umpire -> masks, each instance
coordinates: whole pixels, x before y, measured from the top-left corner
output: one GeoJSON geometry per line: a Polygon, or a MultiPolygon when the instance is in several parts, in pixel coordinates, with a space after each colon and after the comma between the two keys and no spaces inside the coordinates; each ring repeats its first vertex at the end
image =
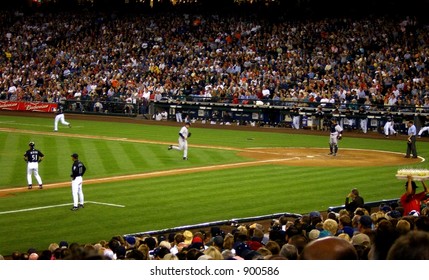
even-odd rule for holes
{"type": "Polygon", "coordinates": [[[413,121],[411,120],[410,119],[407,123],[408,131],[407,145],[407,149],[405,158],[410,158],[411,153],[413,155],[412,158],[417,158],[416,143],[416,137],[417,131],[413,121]]]}

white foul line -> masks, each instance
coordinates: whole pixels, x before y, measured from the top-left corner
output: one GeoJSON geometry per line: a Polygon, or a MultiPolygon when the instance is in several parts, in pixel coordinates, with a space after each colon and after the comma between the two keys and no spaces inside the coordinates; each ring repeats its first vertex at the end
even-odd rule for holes
{"type": "MultiPolygon", "coordinates": [[[[62,204],[46,206],[31,208],[22,209],[18,210],[15,210],[0,212],[0,215],[5,214],[17,213],[22,212],[36,211],[37,210],[53,208],[67,206],[73,205],[73,203],[69,203],[65,204],[62,204]]],[[[124,208],[126,206],[122,205],[114,204],[98,202],[91,201],[87,201],[84,203],[88,204],[89,203],[101,205],[105,205],[107,206],[124,208]]]]}

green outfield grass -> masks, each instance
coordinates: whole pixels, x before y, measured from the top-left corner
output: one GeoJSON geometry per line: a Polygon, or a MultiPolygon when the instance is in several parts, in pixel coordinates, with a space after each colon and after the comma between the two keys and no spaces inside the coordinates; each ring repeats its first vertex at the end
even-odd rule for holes
{"type": "MultiPolygon", "coordinates": [[[[168,144],[176,144],[179,126],[164,126],[81,120],[72,120],[73,128],[61,127],[57,133],[52,132],[53,119],[48,118],[0,116],[0,194],[8,193],[7,188],[26,188],[26,164],[22,158],[29,141],[35,141],[36,147],[45,153],[45,159],[40,166],[40,172],[46,189],[17,192],[0,198],[0,254],[9,255],[13,250],[25,251],[31,247],[41,250],[46,249],[50,243],[65,240],[69,242],[94,243],[102,239],[107,240],[114,236],[233,218],[240,218],[286,212],[295,213],[307,213],[314,210],[324,211],[330,206],[343,205],[345,195],[354,187],[358,187],[367,202],[397,198],[403,193],[403,183],[395,178],[396,169],[406,167],[427,168],[427,161],[411,166],[351,167],[299,167],[271,164],[246,167],[231,167],[227,169],[187,173],[118,181],[106,181],[95,184],[85,184],[86,180],[122,175],[156,172],[244,162],[254,160],[238,156],[237,150],[255,147],[316,147],[327,148],[328,136],[294,134],[266,131],[239,131],[190,127],[193,135],[190,139],[189,160],[183,162],[180,151],[167,151],[168,144]],[[72,162],[70,156],[74,152],[78,153],[88,169],[84,179],[85,209],[74,212],[70,211],[72,201],[69,183],[72,162]],[[49,184],[63,183],[68,187],[58,188],[49,188],[49,184]]],[[[345,136],[340,145],[340,149],[349,148],[405,152],[405,142],[386,139],[373,139],[353,138],[345,136]]],[[[417,142],[418,153],[424,157],[429,154],[429,145],[425,142],[417,142]]]]}

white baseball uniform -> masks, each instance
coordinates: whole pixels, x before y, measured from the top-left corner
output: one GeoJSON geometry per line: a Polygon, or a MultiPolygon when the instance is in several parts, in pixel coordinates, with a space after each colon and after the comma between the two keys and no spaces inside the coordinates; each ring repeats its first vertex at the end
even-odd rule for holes
{"type": "Polygon", "coordinates": [[[61,106],[59,106],[57,110],[54,122],[54,131],[58,131],[58,123],[61,122],[61,124],[71,127],[69,122],[66,121],[65,118],[63,111],[63,107],[61,106]]]}
{"type": "Polygon", "coordinates": [[[187,159],[188,155],[188,145],[187,140],[189,133],[188,127],[186,127],[190,125],[188,124],[187,124],[181,128],[179,132],[178,145],[179,146],[171,145],[173,146],[169,146],[173,149],[182,151],[183,149],[183,159],[187,159]]]}

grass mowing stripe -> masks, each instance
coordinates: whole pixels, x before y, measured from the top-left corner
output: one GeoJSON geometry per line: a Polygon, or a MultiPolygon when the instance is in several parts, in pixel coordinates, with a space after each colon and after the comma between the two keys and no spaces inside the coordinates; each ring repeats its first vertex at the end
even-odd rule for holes
{"type": "Polygon", "coordinates": [[[126,164],[128,167],[132,167],[132,169],[136,169],[139,167],[136,165],[142,164],[147,165],[147,162],[144,161],[140,155],[139,150],[136,146],[142,146],[135,143],[123,143],[122,147],[124,154],[126,154],[127,161],[126,164]]]}
{"type": "Polygon", "coordinates": [[[97,153],[95,158],[88,158],[86,165],[89,171],[90,167],[93,171],[90,173],[94,175],[103,171],[102,170],[106,173],[114,175],[114,174],[118,174],[122,167],[119,162],[115,159],[115,152],[119,143],[112,141],[94,141],[92,144],[97,147],[94,147],[97,153]]]}
{"type": "Polygon", "coordinates": [[[20,139],[20,135],[12,134],[5,135],[7,134],[0,133],[2,137],[1,142],[2,150],[1,148],[0,158],[7,159],[0,161],[0,168],[2,175],[0,178],[0,183],[7,185],[11,184],[15,178],[22,178],[22,182],[23,186],[27,185],[26,179],[26,162],[22,159],[26,149],[28,149],[28,142],[23,148],[22,154],[18,155],[10,153],[13,151],[8,147],[13,147],[16,143],[21,141],[20,139]]]}

